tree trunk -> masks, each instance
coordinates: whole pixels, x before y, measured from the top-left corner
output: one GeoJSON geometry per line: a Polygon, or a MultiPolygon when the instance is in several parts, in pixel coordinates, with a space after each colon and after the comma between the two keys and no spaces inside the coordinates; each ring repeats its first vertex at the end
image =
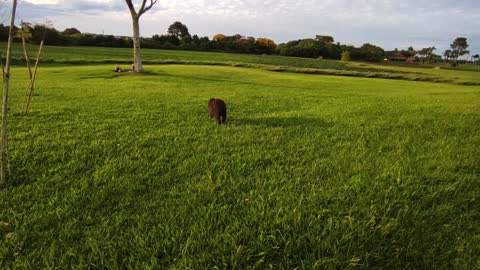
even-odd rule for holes
{"type": "Polygon", "coordinates": [[[3,102],[2,107],[2,118],[1,141],[1,157],[0,180],[0,186],[3,186],[6,182],[6,173],[8,162],[8,155],[7,132],[8,106],[9,85],[10,75],[11,49],[13,40],[14,32],[15,13],[16,13],[17,0],[13,0],[10,28],[9,29],[9,35],[7,47],[4,80],[3,102]]]}
{"type": "Polygon", "coordinates": [[[143,72],[143,68],[141,59],[140,48],[140,32],[139,21],[139,17],[138,15],[136,16],[132,15],[133,25],[133,38],[134,56],[133,54],[134,60],[134,71],[137,72],[143,72]]]}

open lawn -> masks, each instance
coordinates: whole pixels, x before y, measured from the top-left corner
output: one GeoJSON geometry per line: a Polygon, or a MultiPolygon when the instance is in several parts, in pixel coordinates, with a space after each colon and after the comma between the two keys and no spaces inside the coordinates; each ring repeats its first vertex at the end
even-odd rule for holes
{"type": "MultiPolygon", "coordinates": [[[[286,57],[275,55],[253,55],[207,52],[179,51],[148,49],[142,49],[142,57],[144,63],[151,64],[215,65],[226,66],[246,67],[279,72],[284,72],[361,77],[394,79],[448,83],[466,85],[480,85],[480,70],[444,69],[425,68],[425,65],[406,67],[401,67],[379,64],[334,61],[308,58],[286,57]]],[[[42,64],[69,64],[80,65],[103,64],[124,64],[124,68],[128,68],[132,61],[132,49],[128,48],[73,47],[45,46],[42,58],[42,64]]],[[[13,54],[15,63],[19,64],[23,63],[23,51],[20,44],[15,44],[13,54]]],[[[29,46],[32,59],[36,54],[37,46],[29,46]]],[[[0,43],[0,47],[4,47],[6,43],[0,43]]]]}
{"type": "Polygon", "coordinates": [[[24,68],[13,68],[10,120],[10,157],[12,178],[8,187],[0,191],[0,268],[65,269],[75,268],[112,269],[398,269],[480,269],[480,87],[437,83],[267,72],[263,70],[214,66],[176,65],[146,66],[148,74],[114,73],[111,65],[70,67],[42,67],[38,75],[37,90],[30,115],[22,115],[27,72],[24,68]],[[227,125],[217,127],[207,114],[207,102],[211,96],[224,99],[228,107],[227,125]]]}

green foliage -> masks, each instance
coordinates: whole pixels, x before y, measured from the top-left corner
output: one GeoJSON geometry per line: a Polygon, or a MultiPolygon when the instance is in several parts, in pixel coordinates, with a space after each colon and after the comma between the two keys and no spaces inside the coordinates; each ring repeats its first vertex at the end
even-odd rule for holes
{"type": "Polygon", "coordinates": [[[469,45],[468,46],[467,38],[463,37],[457,37],[450,46],[454,55],[458,58],[459,57],[464,55],[469,52],[468,51],[467,49],[469,45]]]}
{"type": "Polygon", "coordinates": [[[316,39],[305,39],[293,41],[290,41],[284,44],[280,44],[277,50],[278,54],[285,56],[287,56],[317,58],[321,57],[331,59],[339,59],[342,51],[340,44],[333,44],[333,38],[329,36],[317,36],[316,39]]]}
{"type": "Polygon", "coordinates": [[[316,35],[316,38],[315,39],[320,42],[325,43],[332,43],[334,42],[334,38],[332,36],[320,35],[316,35]]]}
{"type": "Polygon", "coordinates": [[[220,41],[224,39],[225,37],[225,35],[221,34],[215,34],[212,38],[213,41],[220,41]]]}
{"type": "Polygon", "coordinates": [[[437,57],[433,52],[437,49],[433,46],[431,47],[423,48],[417,52],[422,62],[431,62],[437,57]]]}
{"type": "Polygon", "coordinates": [[[348,51],[344,51],[343,53],[342,51],[341,57],[341,61],[343,62],[347,62],[351,61],[350,55],[348,51]]]}
{"type": "Polygon", "coordinates": [[[400,81],[277,73],[238,68],[195,66],[147,66],[147,74],[114,73],[109,66],[47,67],[40,70],[32,114],[21,115],[26,74],[24,68],[13,68],[11,120],[11,162],[14,179],[8,188],[0,191],[0,265],[2,269],[27,268],[176,269],[475,269],[479,266],[480,242],[480,197],[478,147],[480,143],[480,91],[479,87],[400,81]],[[227,125],[218,128],[208,116],[207,103],[210,97],[224,98],[229,110],[227,125]]]}
{"type": "Polygon", "coordinates": [[[178,21],[177,21],[170,25],[167,32],[169,34],[174,36],[181,40],[184,40],[188,38],[191,38],[191,36],[189,32],[188,27],[184,24],[178,21]]]}
{"type": "Polygon", "coordinates": [[[78,29],[74,28],[68,28],[66,29],[62,32],[63,34],[68,36],[77,35],[81,34],[81,33],[78,29]]]}
{"type": "Polygon", "coordinates": [[[360,48],[360,51],[362,55],[362,58],[366,60],[367,61],[374,62],[378,62],[382,61],[385,57],[385,53],[383,49],[377,46],[367,43],[360,48]]]}
{"type": "Polygon", "coordinates": [[[447,50],[445,53],[448,58],[450,58],[452,66],[457,66],[458,64],[458,58],[465,55],[470,53],[467,49],[469,45],[468,46],[467,38],[463,37],[457,37],[450,46],[452,50],[447,52],[447,50]]]}

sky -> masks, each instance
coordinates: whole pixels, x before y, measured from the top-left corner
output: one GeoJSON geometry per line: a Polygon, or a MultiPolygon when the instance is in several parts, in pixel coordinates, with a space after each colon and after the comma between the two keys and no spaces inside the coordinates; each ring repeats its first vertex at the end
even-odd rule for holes
{"type": "MultiPolygon", "coordinates": [[[[229,35],[240,34],[244,36],[265,37],[272,39],[277,43],[306,38],[312,38],[316,35],[332,35],[336,42],[358,46],[367,43],[375,44],[387,50],[402,49],[412,46],[416,49],[433,46],[437,48],[436,54],[442,54],[456,37],[467,37],[472,54],[480,53],[480,0],[263,0],[158,0],[157,5],[141,17],[141,35],[147,37],[157,34],[166,34],[169,25],[176,21],[186,24],[191,34],[211,37],[218,33],[229,35]]],[[[124,0],[19,0],[17,18],[34,23],[50,20],[57,30],[74,27],[83,32],[131,36],[131,17],[124,0]]],[[[8,0],[2,0],[0,19],[8,18],[8,0]]],[[[132,0],[138,4],[142,0],[132,0]]]]}

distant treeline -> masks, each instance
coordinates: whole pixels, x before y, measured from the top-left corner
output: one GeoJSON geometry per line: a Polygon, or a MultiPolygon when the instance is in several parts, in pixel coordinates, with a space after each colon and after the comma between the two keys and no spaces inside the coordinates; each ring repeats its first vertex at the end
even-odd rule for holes
{"type": "MultiPolygon", "coordinates": [[[[221,34],[214,35],[212,38],[195,35],[190,35],[187,26],[179,22],[174,22],[168,29],[167,33],[162,35],[154,35],[150,38],[141,38],[141,47],[155,49],[185,50],[256,54],[273,54],[298,57],[351,60],[358,61],[378,62],[387,59],[394,61],[405,61],[409,58],[414,61],[426,61],[431,62],[442,61],[442,57],[433,53],[434,47],[426,48],[416,51],[411,47],[405,50],[386,51],[378,46],[367,43],[359,47],[337,43],[332,36],[318,35],[314,38],[291,41],[277,45],[273,40],[266,38],[245,37],[239,34],[228,36],[221,34]]],[[[20,41],[23,34],[32,44],[39,44],[43,36],[46,45],[57,46],[85,46],[108,47],[123,47],[128,48],[133,46],[132,37],[85,33],[81,32],[75,28],[68,28],[63,31],[59,31],[54,28],[39,24],[32,25],[24,23],[22,29],[17,29],[16,41],[20,41]]],[[[0,24],[0,41],[6,41],[8,37],[8,27],[0,24]]],[[[445,59],[449,60],[449,55],[444,55],[445,59]]]]}

